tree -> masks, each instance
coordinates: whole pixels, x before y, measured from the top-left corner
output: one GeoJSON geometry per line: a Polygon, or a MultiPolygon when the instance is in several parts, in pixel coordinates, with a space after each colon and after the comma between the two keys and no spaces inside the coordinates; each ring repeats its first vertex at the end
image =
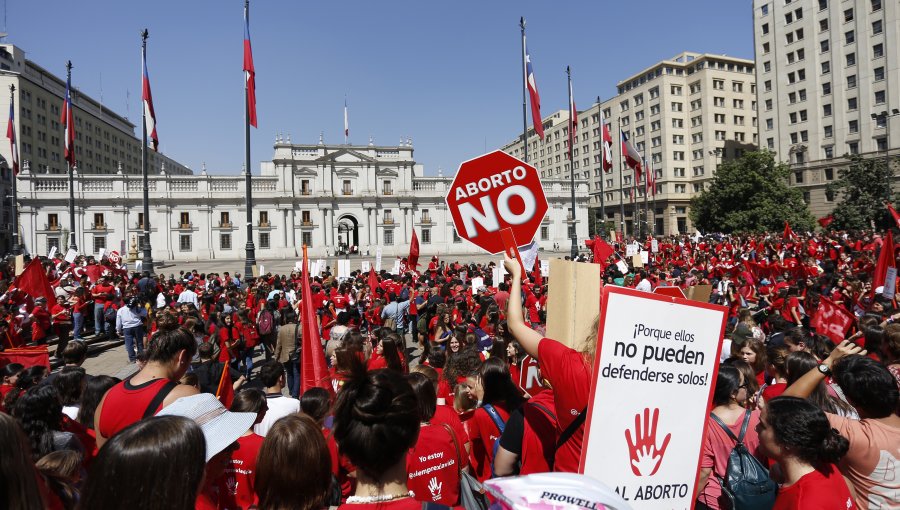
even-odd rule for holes
{"type": "Polygon", "coordinates": [[[891,176],[887,166],[882,158],[863,158],[857,155],[849,156],[849,165],[838,170],[838,179],[827,186],[826,192],[830,194],[840,194],[840,201],[832,213],[834,220],[827,228],[837,230],[856,230],[872,228],[883,230],[895,225],[884,205],[885,201],[892,200],[892,194],[888,189],[888,183],[891,176]]]}
{"type": "Polygon", "coordinates": [[[738,232],[782,231],[786,220],[796,230],[812,230],[814,222],[800,191],[788,185],[789,169],[785,164],[776,162],[773,153],[766,151],[745,153],[741,158],[723,163],[718,169],[708,188],[691,200],[691,217],[695,226],[702,231],[731,233],[738,232]]]}

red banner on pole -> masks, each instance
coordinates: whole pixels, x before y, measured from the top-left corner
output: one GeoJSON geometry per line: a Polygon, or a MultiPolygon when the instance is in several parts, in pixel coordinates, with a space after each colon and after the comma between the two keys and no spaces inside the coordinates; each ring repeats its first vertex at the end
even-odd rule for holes
{"type": "Polygon", "coordinates": [[[823,296],[820,298],[818,307],[815,316],[810,324],[819,333],[828,336],[836,345],[845,339],[846,334],[854,322],[854,316],[831,300],[823,296]]]}

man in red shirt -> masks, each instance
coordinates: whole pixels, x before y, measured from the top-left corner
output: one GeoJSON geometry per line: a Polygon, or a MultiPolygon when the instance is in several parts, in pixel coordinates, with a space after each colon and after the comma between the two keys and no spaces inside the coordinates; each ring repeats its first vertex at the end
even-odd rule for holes
{"type": "Polygon", "coordinates": [[[91,293],[94,303],[95,335],[107,335],[107,325],[104,316],[104,310],[109,294],[115,292],[115,288],[109,284],[106,276],[101,276],[91,290],[91,293]]]}

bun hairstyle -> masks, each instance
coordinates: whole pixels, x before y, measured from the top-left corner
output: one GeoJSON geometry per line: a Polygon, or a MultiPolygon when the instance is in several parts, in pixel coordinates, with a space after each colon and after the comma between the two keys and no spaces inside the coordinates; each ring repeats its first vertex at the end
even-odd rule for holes
{"type": "Polygon", "coordinates": [[[359,358],[353,357],[343,386],[338,394],[334,408],[334,436],[341,452],[363,473],[376,481],[390,468],[400,462],[415,443],[419,432],[419,415],[417,398],[410,385],[401,373],[387,369],[367,372],[359,358]]]}
{"type": "Polygon", "coordinates": [[[767,403],[767,424],[773,430],[776,442],[780,445],[791,449],[796,457],[816,467],[836,462],[846,454],[849,448],[849,441],[831,426],[824,412],[812,403],[804,399],[782,396],[773,399],[767,403]]]}

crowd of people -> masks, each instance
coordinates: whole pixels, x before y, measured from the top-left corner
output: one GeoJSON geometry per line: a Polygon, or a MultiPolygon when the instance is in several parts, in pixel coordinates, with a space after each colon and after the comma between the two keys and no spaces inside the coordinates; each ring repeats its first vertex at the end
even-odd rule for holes
{"type": "MultiPolygon", "coordinates": [[[[81,257],[74,262],[38,260],[56,301],[34,296],[14,276],[12,262],[0,266],[0,341],[4,350],[52,342],[62,367],[3,365],[0,411],[0,508],[84,508],[313,509],[327,507],[405,509],[430,504],[461,507],[478,495],[478,483],[492,478],[554,471],[578,472],[598,338],[546,339],[548,275],[523,271],[517,261],[505,259],[503,281],[494,281],[494,264],[447,263],[438,259],[400,275],[355,272],[339,280],[328,269],[312,277],[305,297],[301,271],[250,278],[223,273],[130,274],[107,261],[81,257]],[[89,335],[124,338],[124,347],[137,372],[124,380],[86,373],[83,367],[89,335]],[[308,388],[300,365],[305,351],[322,357],[328,368],[328,379],[308,388]],[[544,387],[527,393],[519,385],[519,371],[526,356],[538,360],[544,387]],[[301,317],[310,306],[320,342],[305,342],[301,317]]],[[[886,508],[900,506],[900,418],[897,410],[900,367],[900,308],[879,263],[883,246],[894,247],[876,233],[832,234],[678,237],[608,245],[595,238],[586,252],[599,265],[604,283],[650,291],[660,286],[710,286],[710,301],[727,307],[729,318],[698,473],[696,508],[731,508],[735,490],[729,483],[729,459],[739,441],[764,469],[774,508],[886,508]],[[840,338],[815,326],[823,297],[853,319],[840,338]],[[648,252],[642,264],[625,253],[636,249],[648,252]]]]}

